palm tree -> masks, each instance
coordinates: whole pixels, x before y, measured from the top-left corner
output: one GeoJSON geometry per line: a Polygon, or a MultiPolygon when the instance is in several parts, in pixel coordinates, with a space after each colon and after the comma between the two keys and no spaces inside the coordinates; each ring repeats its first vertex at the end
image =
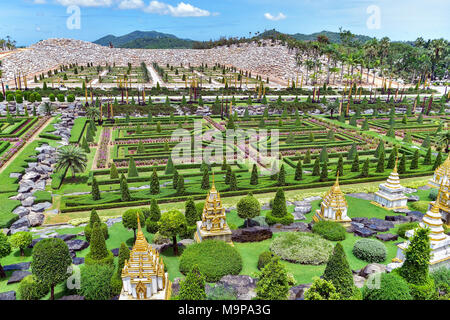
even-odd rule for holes
{"type": "Polygon", "coordinates": [[[430,49],[432,52],[431,60],[432,62],[432,80],[436,79],[435,78],[435,72],[436,66],[439,61],[442,57],[444,53],[445,50],[447,49],[448,45],[447,41],[442,38],[440,39],[435,39],[431,41],[430,49]]]}
{"type": "Polygon", "coordinates": [[[41,103],[40,110],[41,108],[41,112],[45,113],[47,116],[51,116],[53,109],[52,105],[50,104],[52,103],[46,102],[42,104],[41,103]]]}
{"type": "Polygon", "coordinates": [[[437,144],[445,147],[445,153],[449,153],[450,137],[450,130],[448,130],[441,132],[437,133],[437,144]]]}
{"type": "Polygon", "coordinates": [[[96,107],[89,107],[86,112],[86,116],[90,119],[95,121],[96,118],[100,117],[100,110],[96,107]]]}
{"type": "Polygon", "coordinates": [[[329,111],[332,119],[334,118],[334,113],[339,111],[340,102],[339,99],[337,99],[333,102],[328,102],[326,105],[327,109],[325,110],[329,111]]]}
{"type": "Polygon", "coordinates": [[[67,170],[72,169],[72,178],[75,178],[75,174],[79,172],[83,172],[86,168],[87,162],[87,157],[81,148],[75,145],[68,145],[62,147],[58,149],[56,169],[58,171],[62,169],[67,170]]]}

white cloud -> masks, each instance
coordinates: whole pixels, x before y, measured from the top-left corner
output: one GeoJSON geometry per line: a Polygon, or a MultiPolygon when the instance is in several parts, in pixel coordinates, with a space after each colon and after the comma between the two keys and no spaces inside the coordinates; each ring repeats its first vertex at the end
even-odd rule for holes
{"type": "Polygon", "coordinates": [[[143,1],[144,0],[124,0],[122,1],[121,1],[118,7],[121,9],[127,10],[128,9],[140,9],[144,7],[145,5],[143,1]]]}
{"type": "Polygon", "coordinates": [[[273,21],[277,21],[281,20],[286,19],[286,15],[282,14],[284,13],[280,13],[276,16],[273,16],[273,15],[269,13],[265,13],[264,16],[267,19],[273,21]]]}
{"type": "Polygon", "coordinates": [[[200,17],[209,16],[212,14],[208,11],[195,7],[190,4],[188,4],[181,2],[175,7],[171,5],[162,2],[156,1],[151,1],[148,7],[144,8],[144,11],[148,13],[164,15],[170,15],[176,17],[200,17]]]}
{"type": "Polygon", "coordinates": [[[46,0],[33,0],[33,3],[36,4],[46,4],[46,0]]]}
{"type": "Polygon", "coordinates": [[[64,6],[69,6],[74,5],[82,7],[109,7],[113,4],[113,0],[56,0],[56,2],[64,6]]]}

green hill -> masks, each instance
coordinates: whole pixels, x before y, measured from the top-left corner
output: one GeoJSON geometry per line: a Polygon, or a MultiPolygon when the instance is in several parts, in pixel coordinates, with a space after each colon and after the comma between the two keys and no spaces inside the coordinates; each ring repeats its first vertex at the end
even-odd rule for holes
{"type": "Polygon", "coordinates": [[[114,47],[125,48],[138,48],[151,49],[192,48],[194,41],[187,39],[181,39],[171,34],[167,34],[154,31],[142,32],[144,31],[135,31],[126,35],[117,37],[113,35],[108,35],[93,42],[103,46],[108,46],[111,42],[114,47]]]}

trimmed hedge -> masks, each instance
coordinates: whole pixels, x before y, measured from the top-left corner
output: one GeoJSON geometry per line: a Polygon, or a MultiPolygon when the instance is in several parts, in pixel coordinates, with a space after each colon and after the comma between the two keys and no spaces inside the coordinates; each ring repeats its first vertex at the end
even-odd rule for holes
{"type": "Polygon", "coordinates": [[[312,232],[320,235],[324,238],[328,240],[335,241],[340,241],[345,240],[346,236],[346,229],[340,224],[336,222],[330,221],[320,221],[316,223],[315,222],[312,228],[312,232]]]}
{"type": "Polygon", "coordinates": [[[361,260],[366,261],[372,263],[377,263],[382,262],[386,259],[387,251],[385,245],[381,242],[377,240],[373,239],[360,239],[354,244],[352,252],[353,252],[354,256],[361,260]]]}
{"type": "Polygon", "coordinates": [[[200,271],[205,277],[207,282],[216,282],[226,275],[237,275],[242,271],[243,262],[239,252],[232,246],[222,241],[214,240],[207,240],[200,243],[194,244],[186,248],[180,258],[179,271],[186,275],[196,264],[200,271]]]}
{"type": "MultiPolygon", "coordinates": [[[[150,205],[151,198],[147,200],[143,200],[126,202],[120,202],[97,205],[93,205],[79,206],[67,208],[61,207],[61,213],[88,211],[92,209],[104,209],[119,208],[133,206],[150,205]]],[[[250,190],[254,194],[258,194],[275,192],[279,189],[278,185],[273,187],[254,189],[249,189],[237,191],[227,191],[221,192],[221,197],[229,197],[247,195],[250,190]]],[[[291,185],[282,187],[282,189],[286,191],[291,190],[299,190],[333,186],[334,182],[331,181],[327,182],[312,183],[305,185],[291,185]]],[[[191,196],[196,200],[201,200],[205,198],[205,194],[201,194],[199,195],[188,195],[177,197],[171,197],[158,199],[158,203],[167,203],[185,201],[191,196]]],[[[387,176],[379,176],[375,177],[351,179],[340,181],[340,185],[344,185],[348,184],[370,182],[385,180],[387,176]]],[[[419,174],[406,174],[400,176],[403,178],[417,176],[428,176],[433,171],[431,171],[419,174]]],[[[59,189],[61,182],[60,177],[57,182],[52,180],[52,188],[59,189]]],[[[52,179],[56,175],[52,174],[52,179]]]]}

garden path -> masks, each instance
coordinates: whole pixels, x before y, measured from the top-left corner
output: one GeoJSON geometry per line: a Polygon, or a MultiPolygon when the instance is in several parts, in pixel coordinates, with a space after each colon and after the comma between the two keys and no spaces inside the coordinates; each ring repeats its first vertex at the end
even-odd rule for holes
{"type": "Polygon", "coordinates": [[[53,119],[53,117],[50,117],[35,133],[22,147],[22,148],[15,153],[0,169],[0,173],[1,173],[13,162],[23,149],[27,147],[28,145],[34,141],[36,137],[38,137],[41,132],[46,128],[53,119]]]}

